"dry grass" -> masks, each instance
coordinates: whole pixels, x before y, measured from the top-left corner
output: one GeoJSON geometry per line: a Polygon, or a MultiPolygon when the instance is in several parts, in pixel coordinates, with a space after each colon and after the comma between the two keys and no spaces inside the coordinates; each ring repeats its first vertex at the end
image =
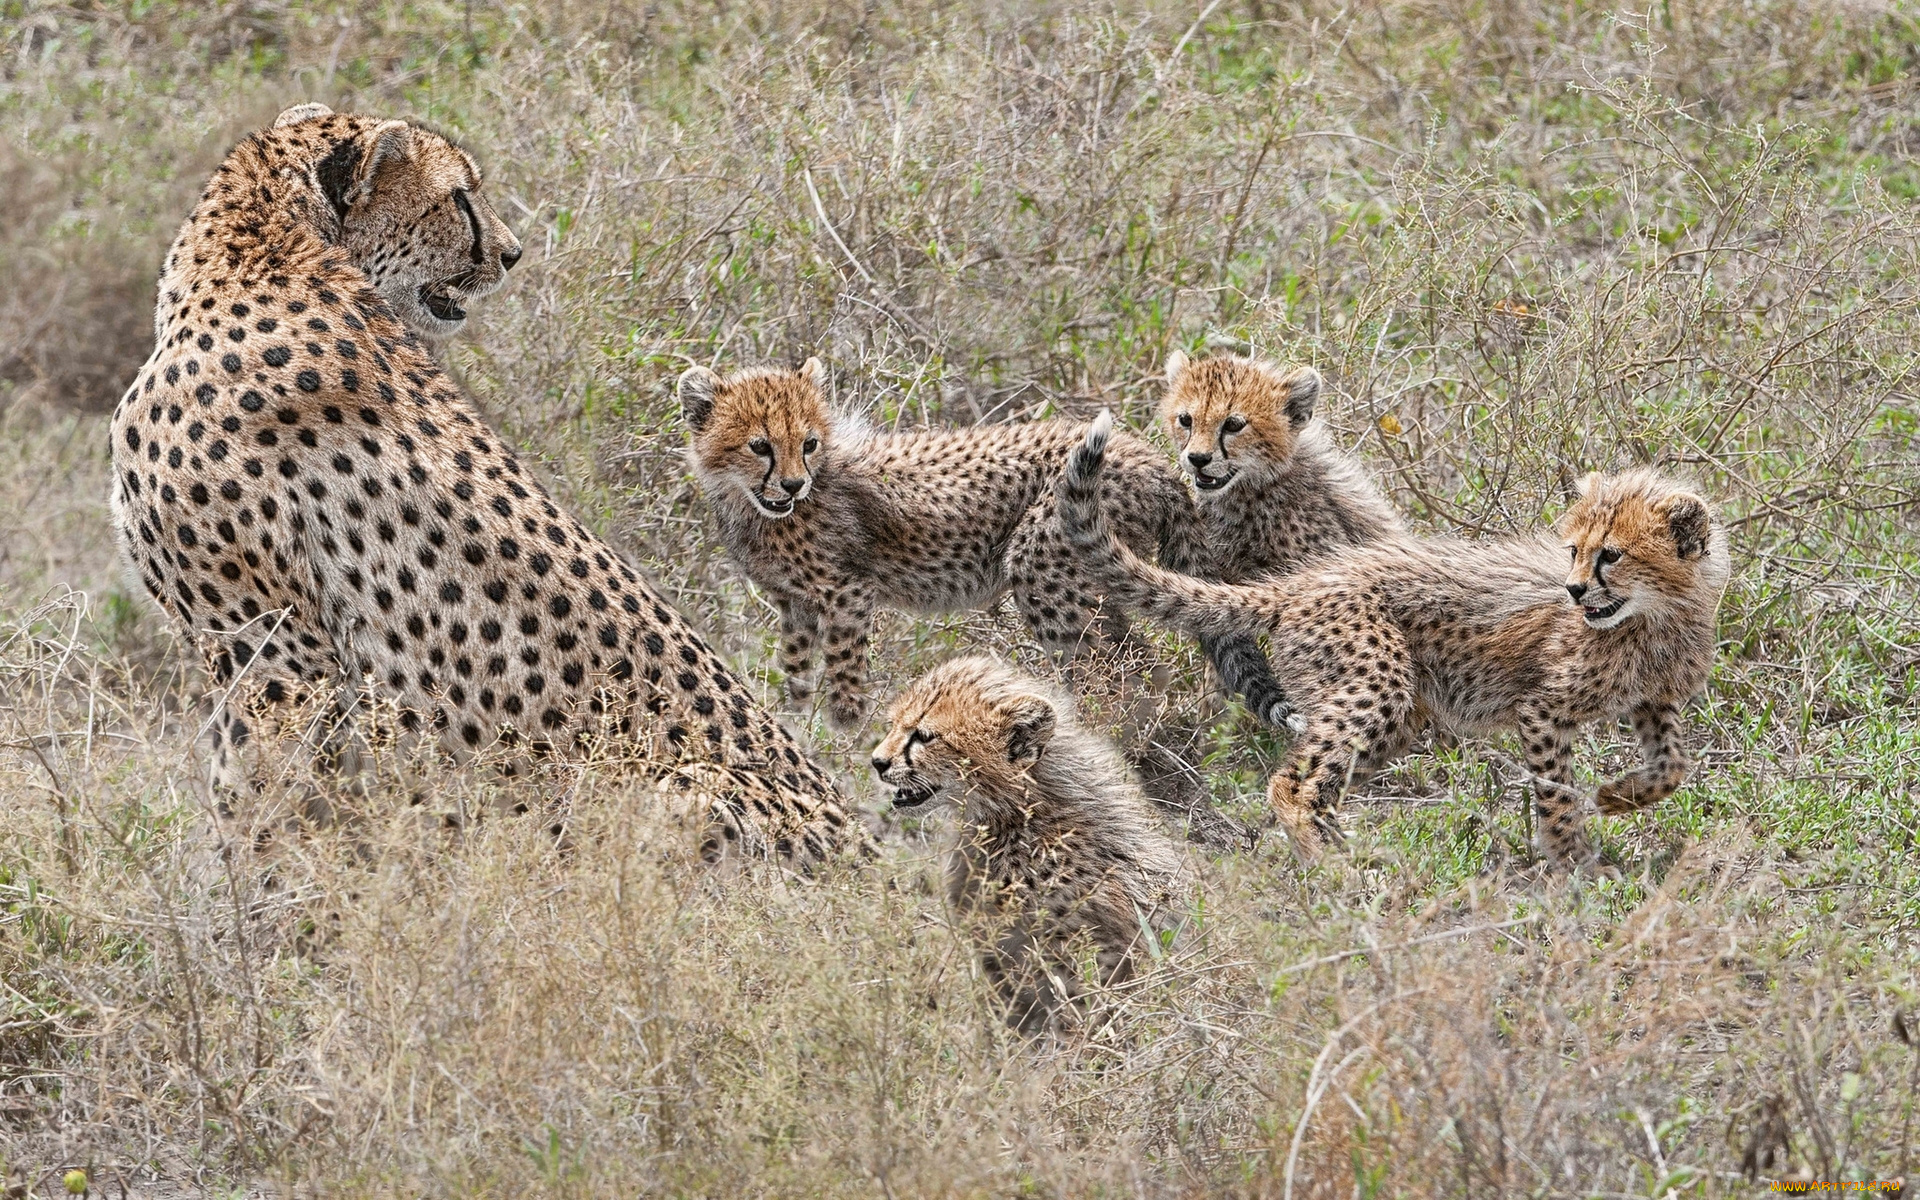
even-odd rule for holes
{"type": "MultiPolygon", "coordinates": [[[[1915,448],[1917,25],[1903,8],[1709,0],[1616,16],[1542,0],[1112,7],[771,4],[52,5],[0,0],[0,712],[0,1147],[11,1183],[45,1194],[71,1165],[116,1190],[382,1195],[1732,1195],[1769,1176],[1887,1179],[1919,1168],[1915,883],[1920,455],[1915,448]],[[1241,343],[1322,368],[1335,424],[1430,527],[1474,532],[1531,526],[1587,467],[1659,461],[1724,497],[1739,557],[1718,672],[1694,716],[1703,765],[1684,793],[1647,817],[1599,824],[1620,878],[1561,885],[1531,862],[1517,770],[1500,742],[1424,751],[1352,804],[1352,845],[1304,879],[1273,846],[1204,858],[1205,932],[1093,1034],[1035,1048],[1009,1039],[929,883],[938,832],[890,819],[883,867],[804,883],[757,871],[718,881],[643,849],[645,793],[609,770],[556,768],[526,795],[567,805],[574,848],[559,854],[537,821],[489,819],[450,829],[431,813],[488,809],[501,784],[428,761],[382,762],[378,788],[333,828],[222,855],[195,779],[196,679],[160,622],[123,591],[107,534],[103,408],[146,351],[148,288],[173,223],[230,139],[299,99],[424,117],[477,152],[530,255],[448,363],[591,523],[631,550],[772,693],[770,619],[703,531],[667,383],[687,363],[828,357],[842,399],[891,422],[999,420],[1112,406],[1141,421],[1168,348],[1241,343]]],[[[962,644],[1033,657],[1007,613],[881,624],[875,686],[883,692],[962,644]]],[[[1225,812],[1258,822],[1253,792],[1280,745],[1231,719],[1193,744],[1225,812]]],[[[853,739],[796,714],[824,756],[876,807],[853,739]]],[[[1166,646],[1179,666],[1170,727],[1192,719],[1192,654],[1166,646]]],[[[1587,768],[1618,766],[1622,745],[1596,741],[1587,768]]],[[[265,807],[299,794],[293,760],[265,807]]]]}

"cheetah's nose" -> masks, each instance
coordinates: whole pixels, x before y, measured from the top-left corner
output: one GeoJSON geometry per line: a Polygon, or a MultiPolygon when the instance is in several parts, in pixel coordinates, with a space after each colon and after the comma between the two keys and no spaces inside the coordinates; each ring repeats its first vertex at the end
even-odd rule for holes
{"type": "Polygon", "coordinates": [[[503,270],[511,270],[523,256],[523,248],[516,244],[506,249],[503,249],[499,255],[503,270]]]}
{"type": "Polygon", "coordinates": [[[1188,452],[1186,456],[1187,460],[1196,471],[1211,463],[1213,456],[1208,452],[1188,452]]]}
{"type": "Polygon", "coordinates": [[[1565,585],[1572,599],[1576,602],[1580,601],[1588,589],[1589,585],[1583,582],[1571,583],[1565,585]]]}
{"type": "Polygon", "coordinates": [[[797,496],[806,486],[806,479],[790,479],[784,478],[779,481],[782,488],[789,496],[797,496]]]}
{"type": "Polygon", "coordinates": [[[874,771],[879,775],[884,776],[892,764],[893,759],[875,754],[871,760],[874,771]]]}

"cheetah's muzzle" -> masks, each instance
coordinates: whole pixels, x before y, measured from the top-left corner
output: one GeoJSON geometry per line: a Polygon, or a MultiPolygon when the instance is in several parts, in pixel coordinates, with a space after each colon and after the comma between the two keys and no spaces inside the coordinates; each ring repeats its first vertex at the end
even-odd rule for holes
{"type": "Polygon", "coordinates": [[[418,294],[421,302],[431,315],[440,320],[450,322],[464,320],[467,315],[466,311],[454,298],[448,284],[439,285],[421,285],[418,294]]]}
{"type": "Polygon", "coordinates": [[[940,790],[940,786],[930,781],[919,779],[914,779],[889,784],[894,793],[892,803],[895,808],[912,808],[921,806],[934,797],[940,790]]]}
{"type": "Polygon", "coordinates": [[[1620,597],[1603,606],[1582,606],[1584,619],[1590,624],[1595,624],[1603,622],[1617,614],[1627,603],[1627,597],[1620,597]]]}

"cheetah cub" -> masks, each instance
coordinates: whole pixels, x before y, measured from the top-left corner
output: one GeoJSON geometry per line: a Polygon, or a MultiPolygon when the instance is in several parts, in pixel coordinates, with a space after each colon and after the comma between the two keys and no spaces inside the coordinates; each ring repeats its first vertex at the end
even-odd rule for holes
{"type": "MultiPolygon", "coordinates": [[[[1264,360],[1222,355],[1194,361],[1175,350],[1165,365],[1167,388],[1158,412],[1176,447],[1178,463],[1194,482],[1216,579],[1238,584],[1292,569],[1321,553],[1405,534],[1403,521],[1356,460],[1337,446],[1324,423],[1313,416],[1322,384],[1318,373],[1306,366],[1287,372],[1264,360]]],[[[1261,686],[1270,679],[1264,659],[1259,664],[1221,663],[1221,677],[1230,690],[1244,690],[1249,706],[1270,724],[1283,724],[1293,709],[1279,690],[1261,686]]],[[[1257,650],[1256,643],[1243,639],[1232,643],[1238,649],[1257,650]]]]}
{"type": "Polygon", "coordinates": [[[873,768],[893,791],[896,808],[917,808],[937,799],[955,804],[960,836],[949,860],[947,879],[952,909],[977,921],[985,941],[982,964],[1009,1007],[1009,1021],[1026,1033],[1037,1032],[1062,1014],[1084,987],[1070,944],[1083,937],[1094,947],[1094,977],[1104,986],[1133,978],[1147,937],[1171,943],[1189,906],[1193,883],[1189,866],[1112,746],[1079,725],[1073,704],[1036,680],[988,656],[951,659],[912,684],[891,706],[888,731],[873,752],[873,768]]]}
{"type": "MultiPolygon", "coordinates": [[[[857,725],[866,711],[865,679],[873,612],[881,605],[913,613],[951,612],[989,605],[1008,589],[1037,639],[1049,652],[1069,656],[1084,643],[1112,644],[1125,634],[1124,616],[1111,608],[1058,529],[1052,484],[1085,426],[1061,420],[896,433],[875,432],[830,411],[823,392],[825,369],[816,357],[797,371],[754,369],[724,379],[701,367],[691,368],[679,380],[679,393],[692,438],[691,460],[732,558],[772,597],[781,614],[783,668],[794,700],[812,694],[808,674],[819,645],[829,679],[828,715],[841,728],[857,725]]],[[[1122,434],[1112,439],[1115,532],[1128,546],[1185,573],[1203,569],[1205,552],[1196,515],[1184,484],[1150,446],[1122,434]]]]}
{"type": "Polygon", "coordinates": [[[1263,629],[1305,724],[1288,764],[1269,781],[1269,799],[1303,860],[1312,861],[1325,841],[1340,837],[1334,809],[1343,792],[1406,751],[1423,711],[1444,728],[1459,733],[1518,732],[1534,782],[1541,849],[1560,864],[1584,864],[1593,858],[1580,817],[1584,799],[1572,771],[1572,738],[1581,725],[1630,717],[1643,749],[1645,765],[1598,789],[1600,812],[1626,813],[1660,802],[1683,782],[1689,765],[1682,733],[1682,706],[1704,686],[1712,662],[1718,605],[1730,574],[1725,534],[1704,500],[1648,469],[1588,477],[1555,536],[1525,535],[1476,542],[1399,537],[1325,557],[1292,574],[1245,585],[1205,582],[1145,563],[1109,536],[1096,494],[1110,420],[1103,415],[1072,455],[1060,484],[1062,524],[1091,563],[1103,565],[1115,597],[1158,619],[1192,630],[1263,629]]]}

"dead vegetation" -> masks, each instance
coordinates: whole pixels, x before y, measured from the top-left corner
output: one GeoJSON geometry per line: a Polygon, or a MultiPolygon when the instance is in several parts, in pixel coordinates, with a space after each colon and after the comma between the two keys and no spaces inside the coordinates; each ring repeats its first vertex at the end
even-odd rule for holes
{"type": "MultiPolygon", "coordinates": [[[[102,1187],[273,1188],[341,1195],[1732,1195],[1762,1178],[1889,1179],[1916,1170],[1915,810],[1916,305],[1915,22],[1898,7],[1708,2],[1613,15],[1539,1],[1109,7],[756,4],[62,5],[0,0],[0,789],[0,1145],[9,1184],[46,1195],[75,1166],[102,1187]],[[425,118],[475,150],[529,258],[445,358],[595,528],[631,549],[771,695],[772,621],[705,534],[668,388],[683,366],[826,357],[842,398],[892,422],[999,420],[1112,406],[1139,423],[1167,349],[1242,345],[1321,368],[1333,419],[1421,523],[1470,533],[1532,525],[1586,468],[1645,461],[1692,473],[1727,503],[1738,559],[1718,672],[1693,717],[1702,769],[1653,815],[1598,827],[1619,878],[1556,884],[1530,858],[1518,769],[1500,743],[1427,748],[1359,800],[1350,847],[1304,879],[1274,846],[1202,853],[1205,935],[1161,966],[1090,1036],[1034,1047],[1011,1039],[940,904],[924,832],[890,818],[884,867],[811,881],[687,871],[642,848],[646,790],[609,768],[557,768],[514,794],[571,822],[564,853],[538,820],[441,818],[492,811],[504,784],[431,761],[382,760],[378,785],[330,828],[218,849],[195,749],[197,680],[160,622],[122,589],[107,532],[103,410],[146,352],[151,281],[173,226],[228,141],[300,99],[425,118]]],[[[1232,819],[1261,822],[1250,792],[1279,747],[1238,720],[1197,735],[1193,655],[1168,645],[1179,672],[1164,720],[1232,819]]],[[[964,645],[1034,658],[1006,613],[880,625],[877,695],[964,645]]],[[[870,807],[862,741],[794,718],[870,807]]],[[[261,811],[302,794],[297,756],[261,811]]],[[[1582,768],[1618,765],[1625,743],[1595,742],[1582,768]]]]}

